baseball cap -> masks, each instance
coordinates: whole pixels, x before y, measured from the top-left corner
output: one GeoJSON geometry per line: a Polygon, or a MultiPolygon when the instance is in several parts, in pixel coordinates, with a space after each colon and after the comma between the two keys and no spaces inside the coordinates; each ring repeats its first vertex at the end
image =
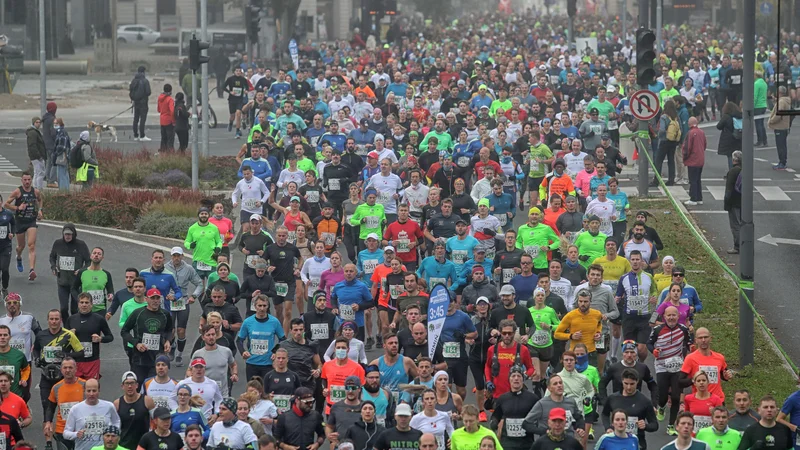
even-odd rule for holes
{"type": "Polygon", "coordinates": [[[478,109],[487,109],[488,111],[489,107],[486,105],[480,105],[482,106],[478,109]]]}
{"type": "Polygon", "coordinates": [[[290,202],[294,202],[295,201],[300,202],[300,200],[299,196],[292,196],[290,200],[290,202]]]}
{"type": "Polygon", "coordinates": [[[616,86],[612,85],[608,85],[606,89],[608,93],[609,92],[616,92],[616,86]]]}
{"type": "Polygon", "coordinates": [[[162,296],[160,291],[156,288],[151,288],[146,292],[146,296],[149,297],[156,297],[154,296],[160,297],[162,296]]]}
{"type": "Polygon", "coordinates": [[[596,221],[601,222],[600,218],[596,215],[591,215],[587,218],[589,222],[596,221]]]}
{"type": "Polygon", "coordinates": [[[345,380],[345,386],[350,385],[352,385],[360,387],[361,383],[359,377],[354,375],[349,375],[345,380]]]}
{"type": "Polygon", "coordinates": [[[372,151],[368,153],[367,157],[370,158],[377,159],[379,158],[379,154],[377,152],[373,151],[372,151]]]}
{"type": "Polygon", "coordinates": [[[360,120],[360,125],[364,126],[368,126],[369,121],[365,118],[364,118],[360,120]]]}
{"type": "Polygon", "coordinates": [[[258,214],[252,214],[249,219],[251,221],[261,221],[261,216],[258,214]]]}
{"type": "Polygon", "coordinates": [[[195,357],[191,362],[190,367],[201,365],[205,367],[206,366],[206,362],[204,358],[200,357],[195,357]]]}
{"type": "Polygon", "coordinates": [[[366,238],[367,240],[370,239],[379,240],[379,236],[375,233],[369,233],[366,238]]]}
{"type": "Polygon", "coordinates": [[[601,135],[601,139],[605,140],[609,140],[610,139],[610,135],[607,133],[602,133],[601,135]]]}
{"type": "Polygon", "coordinates": [[[395,248],[392,246],[387,246],[385,247],[384,248],[384,252],[390,252],[395,253],[395,248]]]}
{"type": "Polygon", "coordinates": [[[171,249],[171,255],[182,255],[184,254],[182,248],[178,246],[176,246],[171,249]]]}
{"type": "Polygon", "coordinates": [[[549,420],[566,420],[566,411],[562,408],[554,408],[550,410],[549,415],[549,420]]]}
{"type": "Polygon", "coordinates": [[[398,416],[408,416],[408,417],[412,416],[412,411],[409,405],[404,403],[397,406],[395,411],[395,415],[398,416]]]}
{"type": "Polygon", "coordinates": [[[515,289],[512,285],[508,284],[505,284],[501,289],[499,294],[502,295],[515,295],[516,293],[515,289]]]}
{"type": "Polygon", "coordinates": [[[159,419],[170,419],[171,417],[171,413],[169,409],[165,407],[161,406],[160,406],[156,408],[155,409],[153,415],[154,418],[159,419]]]}
{"type": "Polygon", "coordinates": [[[563,167],[565,167],[566,166],[565,161],[563,158],[558,158],[554,161],[553,166],[554,167],[560,165],[563,167]]]}
{"type": "Polygon", "coordinates": [[[459,79],[457,83],[457,85],[462,86],[460,85],[464,85],[466,84],[464,80],[463,79],[459,79]]]}
{"type": "Polygon", "coordinates": [[[591,114],[599,114],[599,110],[597,108],[593,108],[588,112],[591,114]]]}
{"type": "Polygon", "coordinates": [[[127,371],[122,374],[121,382],[123,383],[128,380],[131,379],[135,381],[139,381],[135,373],[131,371],[127,371]]]}
{"type": "Polygon", "coordinates": [[[476,301],[476,305],[480,303],[482,303],[491,304],[486,296],[480,296],[482,297],[478,297],[476,301]]]}
{"type": "Polygon", "coordinates": [[[460,219],[456,220],[455,225],[459,225],[457,224],[461,223],[465,225],[468,225],[467,221],[462,218],[463,219],[460,219]]]}

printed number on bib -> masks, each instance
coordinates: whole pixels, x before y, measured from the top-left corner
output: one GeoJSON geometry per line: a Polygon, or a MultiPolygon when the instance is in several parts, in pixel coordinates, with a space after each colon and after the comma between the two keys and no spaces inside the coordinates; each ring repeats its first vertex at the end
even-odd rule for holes
{"type": "Polygon", "coordinates": [[[379,260],[373,259],[369,260],[364,260],[363,263],[364,273],[370,275],[374,272],[379,263],[379,260]]]}
{"type": "Polygon", "coordinates": [[[59,270],[66,270],[75,271],[75,257],[65,256],[59,256],[58,263],[59,270]]]}
{"type": "Polygon", "coordinates": [[[453,250],[451,256],[452,254],[452,259],[455,264],[460,265],[464,264],[464,263],[467,259],[467,251],[465,250],[453,250]]]}
{"type": "Polygon", "coordinates": [[[65,421],[68,419],[69,413],[71,409],[74,405],[78,404],[80,402],[66,402],[58,405],[60,414],[62,419],[65,421]]]}
{"type": "Polygon", "coordinates": [[[369,216],[365,218],[365,224],[367,228],[377,228],[379,227],[380,221],[378,217],[373,216],[369,216]]]}
{"type": "Polygon", "coordinates": [[[336,178],[332,179],[328,179],[328,187],[329,191],[336,191],[340,190],[340,179],[336,178]]]}
{"type": "Polygon", "coordinates": [[[390,192],[384,191],[379,191],[378,194],[377,199],[378,203],[384,204],[389,202],[392,198],[391,199],[392,195],[390,192]]]}
{"type": "Polygon", "coordinates": [[[595,345],[595,348],[598,350],[604,350],[605,348],[605,336],[603,335],[601,335],[600,339],[594,341],[595,345]]]}
{"type": "Polygon", "coordinates": [[[469,166],[470,162],[470,158],[465,156],[462,156],[457,159],[457,163],[459,167],[461,167],[465,168],[469,166]]]}
{"type": "Polygon", "coordinates": [[[320,279],[312,278],[310,278],[308,284],[308,296],[310,297],[317,290],[318,290],[320,283],[320,279]]]}
{"type": "Polygon", "coordinates": [[[291,395],[274,395],[272,400],[276,407],[279,415],[289,409],[291,405],[291,395]]]}
{"type": "Polygon", "coordinates": [[[504,284],[509,282],[516,274],[515,270],[512,268],[510,269],[502,269],[502,280],[504,284]]]}
{"type": "Polygon", "coordinates": [[[251,210],[259,208],[257,204],[260,200],[252,198],[249,198],[244,200],[243,199],[242,206],[245,210],[251,210]]]}
{"type": "Polygon", "coordinates": [[[694,426],[693,433],[696,434],[700,429],[705,428],[712,426],[712,416],[704,416],[694,415],[694,426]]]}
{"type": "Polygon", "coordinates": [[[87,293],[91,295],[93,305],[104,305],[105,303],[105,295],[104,291],[100,290],[91,290],[87,293]]]}
{"type": "Polygon", "coordinates": [[[633,416],[629,416],[628,419],[626,426],[626,432],[636,435],[638,430],[638,424],[637,426],[638,418],[638,417],[633,416]]]}
{"type": "Polygon", "coordinates": [[[250,353],[254,355],[263,355],[267,353],[269,349],[269,341],[262,339],[254,339],[250,341],[250,353]]]}
{"type": "Polygon", "coordinates": [[[156,407],[163,407],[168,408],[169,406],[168,398],[164,396],[153,396],[152,398],[154,402],[156,407]]]}
{"type": "Polygon", "coordinates": [[[394,300],[396,300],[405,290],[405,289],[404,285],[390,285],[389,288],[390,297],[394,300]]]}
{"type": "Polygon", "coordinates": [[[525,253],[526,253],[531,256],[532,259],[536,259],[538,256],[540,251],[540,247],[536,246],[526,246],[524,249],[525,253]]]}
{"type": "Polygon", "coordinates": [[[251,254],[246,256],[246,263],[249,267],[253,267],[253,266],[258,258],[260,258],[260,256],[256,254],[251,254]]]}
{"type": "Polygon", "coordinates": [[[638,295],[640,296],[628,296],[628,309],[635,311],[646,311],[649,300],[647,296],[638,295]]]}
{"type": "Polygon", "coordinates": [[[83,353],[85,358],[89,358],[92,357],[93,353],[93,347],[92,342],[80,342],[83,347],[83,353]]]}
{"type": "Polygon", "coordinates": [[[526,433],[522,426],[524,418],[505,418],[506,436],[511,437],[524,437],[526,433]]]}
{"type": "Polygon", "coordinates": [[[350,321],[355,320],[356,313],[354,310],[352,305],[345,305],[339,304],[339,312],[340,318],[344,321],[350,321]]]}
{"type": "Polygon", "coordinates": [[[398,253],[408,253],[410,250],[410,240],[406,239],[399,239],[393,242],[396,243],[397,247],[396,248],[398,253]]]}
{"type": "Polygon", "coordinates": [[[332,403],[335,403],[345,399],[346,395],[344,386],[331,386],[330,391],[330,398],[332,403]]]}
{"type": "Polygon", "coordinates": [[[182,297],[171,302],[171,311],[181,311],[186,310],[187,307],[185,299],[182,297]]]}
{"type": "Polygon", "coordinates": [[[44,358],[46,362],[51,363],[59,362],[60,358],[56,355],[62,351],[62,346],[44,346],[43,352],[44,358]]]}
{"type": "Polygon", "coordinates": [[[441,284],[446,285],[446,278],[442,278],[432,277],[428,280],[430,280],[429,286],[430,284],[431,287],[436,285],[437,284],[441,284]]]}
{"type": "Polygon", "coordinates": [[[148,350],[155,351],[159,351],[161,348],[160,342],[161,342],[161,334],[144,333],[142,338],[142,342],[148,350]]]}
{"type": "Polygon", "coordinates": [[[494,216],[497,218],[500,223],[501,226],[505,226],[507,224],[508,218],[507,214],[495,214],[494,216]]]}
{"type": "Polygon", "coordinates": [[[197,270],[204,271],[210,271],[213,269],[212,266],[209,265],[202,261],[197,261],[196,265],[197,270]]]}
{"type": "Polygon", "coordinates": [[[0,239],[6,239],[8,236],[8,227],[6,226],[1,228],[0,229],[0,239]]]}
{"type": "Polygon", "coordinates": [[[286,283],[280,282],[282,283],[276,283],[276,292],[278,297],[285,297],[288,293],[288,284],[286,283]]]}
{"type": "Polygon", "coordinates": [[[296,230],[294,231],[289,231],[288,234],[287,241],[291,243],[295,243],[297,240],[297,234],[296,230]]]}
{"type": "Polygon", "coordinates": [[[334,233],[324,232],[320,234],[323,241],[326,246],[333,246],[336,242],[336,236],[334,233]]]}
{"type": "Polygon", "coordinates": [[[680,372],[683,365],[683,358],[680,356],[676,356],[663,360],[661,363],[666,371],[670,373],[675,373],[680,372]]]}
{"type": "Polygon", "coordinates": [[[547,346],[550,340],[550,336],[549,331],[545,330],[537,329],[531,337],[533,344],[539,346],[547,346]]]}
{"type": "Polygon", "coordinates": [[[445,342],[443,348],[443,355],[445,358],[454,359],[460,358],[461,354],[461,347],[459,342],[445,342]]]}
{"type": "Polygon", "coordinates": [[[25,350],[25,341],[24,339],[16,338],[17,339],[12,338],[10,342],[10,347],[24,352],[25,350]]]}
{"type": "Polygon", "coordinates": [[[321,323],[317,324],[310,324],[311,336],[312,340],[323,340],[328,339],[329,335],[329,328],[327,323],[321,323]]]}
{"type": "Polygon", "coordinates": [[[716,366],[710,366],[700,365],[699,370],[705,371],[708,376],[709,384],[719,384],[719,368],[716,366]]]}

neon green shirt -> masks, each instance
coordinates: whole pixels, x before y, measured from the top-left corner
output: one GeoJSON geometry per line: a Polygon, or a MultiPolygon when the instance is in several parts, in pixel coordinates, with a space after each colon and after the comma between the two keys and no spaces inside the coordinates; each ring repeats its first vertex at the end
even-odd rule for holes
{"type": "Polygon", "coordinates": [[[442,150],[449,151],[453,148],[453,143],[452,138],[449,133],[446,132],[438,133],[435,129],[428,132],[425,136],[419,147],[420,151],[427,151],[428,146],[427,145],[430,137],[436,137],[438,141],[437,146],[437,150],[442,151],[442,150]]]}
{"type": "Polygon", "coordinates": [[[530,306],[529,311],[533,320],[536,330],[530,335],[528,343],[532,346],[538,348],[546,348],[552,345],[552,332],[556,329],[560,322],[554,309],[546,305],[543,309],[538,309],[530,306]],[[543,323],[548,324],[551,328],[547,331],[541,327],[543,323]]]}
{"type": "MultiPolygon", "coordinates": [[[[317,172],[316,165],[311,159],[307,158],[302,159],[297,161],[297,169],[304,173],[309,170],[313,170],[316,175],[317,172]]],[[[285,167],[288,168],[289,164],[287,160],[285,167]]]]}
{"type": "Polygon", "coordinates": [[[579,256],[589,255],[586,261],[581,260],[580,264],[586,268],[593,263],[594,260],[605,255],[605,244],[607,237],[604,233],[598,232],[597,236],[592,236],[590,232],[579,233],[573,244],[579,248],[579,256]]]}
{"type": "Polygon", "coordinates": [[[481,440],[486,436],[490,436],[494,438],[496,450],[504,450],[494,432],[489,429],[479,425],[479,429],[473,433],[466,432],[466,428],[462,427],[454,431],[451,437],[451,446],[450,450],[479,450],[481,440]]]}
{"type": "MultiPolygon", "coordinates": [[[[140,308],[146,307],[147,303],[145,298],[141,303],[137,302],[135,296],[125,302],[122,306],[120,316],[119,324],[120,328],[124,325],[131,313],[140,308]]],[[[132,348],[132,345],[128,344],[128,348],[132,348]]]]}
{"type": "Polygon", "coordinates": [[[91,270],[88,268],[79,271],[79,292],[86,292],[92,296],[92,312],[103,311],[106,309],[106,304],[107,294],[114,293],[113,285],[110,273],[105,270],[91,270]]]}
{"type": "Polygon", "coordinates": [[[555,250],[559,248],[560,244],[559,238],[551,227],[540,223],[532,227],[526,223],[519,228],[516,243],[516,247],[523,250],[533,258],[533,264],[535,269],[542,269],[547,268],[547,252],[541,250],[541,246],[546,246],[551,250],[555,250]]]}
{"type": "Polygon", "coordinates": [[[659,92],[660,105],[663,107],[666,100],[667,100],[673,97],[680,95],[678,89],[677,91],[674,87],[668,90],[665,87],[665,89],[659,92]]]}
{"type": "Polygon", "coordinates": [[[713,426],[700,429],[697,433],[695,439],[706,443],[713,450],[737,450],[739,446],[742,436],[738,431],[728,428],[721,434],[716,431],[713,426]]]}
{"type": "Polygon", "coordinates": [[[359,238],[363,240],[371,233],[376,233],[380,238],[383,236],[382,229],[386,221],[384,206],[380,203],[370,206],[365,203],[357,207],[350,221],[352,226],[360,226],[359,238]],[[361,219],[367,218],[362,224],[361,219]]]}
{"type": "Polygon", "coordinates": [[[504,102],[498,98],[491,103],[490,110],[490,116],[495,118],[497,109],[503,108],[504,113],[508,111],[513,107],[511,100],[507,98],[504,102]]]}
{"type": "Polygon", "coordinates": [[[213,257],[214,249],[222,249],[222,242],[220,233],[218,228],[210,222],[203,226],[196,222],[189,229],[184,244],[185,247],[191,251],[193,255],[193,261],[201,262],[215,268],[217,264],[213,257]],[[193,242],[197,244],[192,248],[193,242]]]}
{"type": "Polygon", "coordinates": [[[530,178],[543,178],[548,170],[547,164],[543,163],[536,163],[534,159],[538,158],[544,160],[550,159],[553,155],[551,149],[546,145],[540,142],[537,146],[530,146],[529,155],[531,161],[529,175],[530,178]]]}

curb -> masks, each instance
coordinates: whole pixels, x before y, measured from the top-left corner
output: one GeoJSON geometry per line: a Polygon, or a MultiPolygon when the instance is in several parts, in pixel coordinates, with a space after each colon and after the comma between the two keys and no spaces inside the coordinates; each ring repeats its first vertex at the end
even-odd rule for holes
{"type": "MultiPolygon", "coordinates": [[[[183,248],[183,241],[179,239],[168,238],[149,234],[144,234],[133,231],[123,230],[115,228],[110,228],[98,227],[91,225],[87,225],[80,223],[74,223],[75,227],[80,231],[81,229],[103,234],[130,239],[134,239],[148,244],[152,243],[154,247],[179,247],[183,248]]],[[[42,220],[41,222],[53,225],[63,226],[68,223],[54,220],[42,220]]]]}

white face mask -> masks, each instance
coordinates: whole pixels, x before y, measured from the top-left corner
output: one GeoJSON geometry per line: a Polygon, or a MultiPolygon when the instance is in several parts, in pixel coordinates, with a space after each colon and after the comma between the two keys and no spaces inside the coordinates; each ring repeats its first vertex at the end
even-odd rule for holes
{"type": "Polygon", "coordinates": [[[345,359],[347,356],[348,351],[345,349],[336,349],[335,352],[336,358],[339,359],[345,359]]]}

